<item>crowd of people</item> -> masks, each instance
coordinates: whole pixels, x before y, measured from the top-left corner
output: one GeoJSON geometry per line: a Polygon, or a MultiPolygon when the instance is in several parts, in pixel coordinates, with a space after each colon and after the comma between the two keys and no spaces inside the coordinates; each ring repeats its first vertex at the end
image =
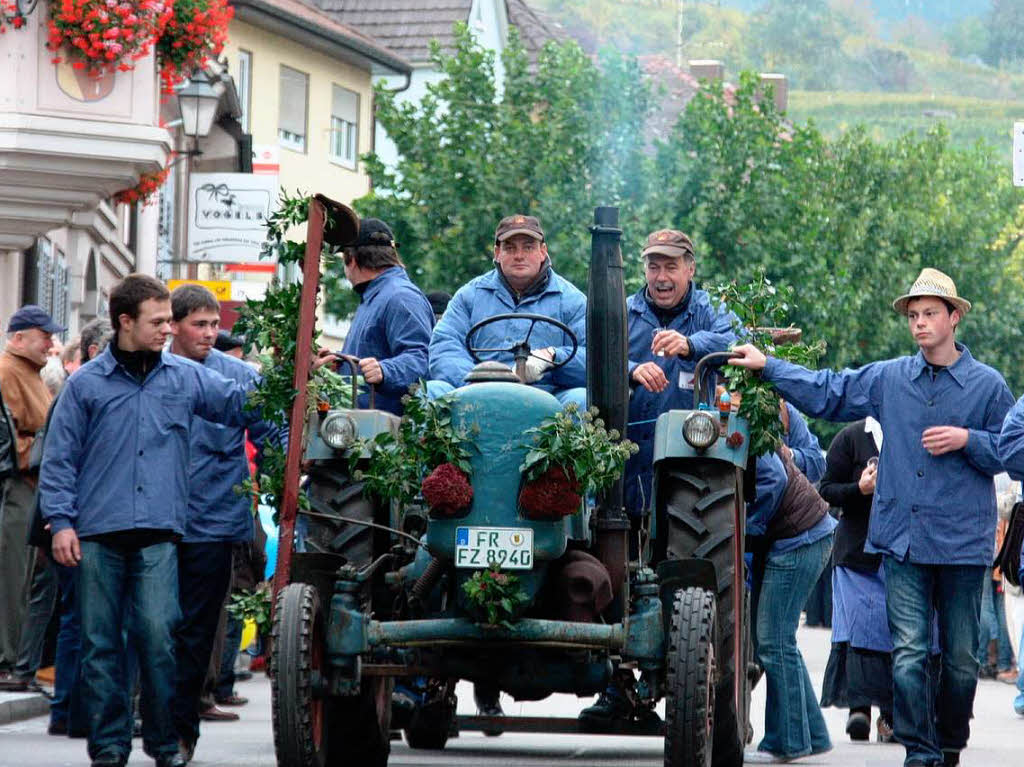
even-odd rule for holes
{"type": "MultiPolygon", "coordinates": [[[[694,243],[681,231],[665,229],[650,233],[642,250],[643,286],[628,299],[629,436],[640,449],[626,464],[625,509],[638,527],[651,512],[655,421],[662,412],[691,407],[696,362],[706,354],[735,349],[733,364],[757,371],[777,389],[784,440],[779,449],[756,457],[756,489],[746,515],[756,676],[763,675],[767,698],[764,733],[746,761],[785,762],[833,748],[820,706],[849,708],[846,732],[857,741],[870,738],[872,706],[878,740],[902,743],[908,766],[956,765],[967,740],[978,675],[1018,683],[1024,715],[1024,676],[1018,678],[1006,628],[999,572],[992,569],[997,533],[996,474],[1024,478],[1024,400],[1016,404],[1001,374],[972,357],[955,333],[972,308],[947,275],[927,268],[892,308],[905,317],[917,354],[839,372],[807,370],[742,343],[736,315],[697,285],[694,243]],[[832,566],[832,648],[819,702],[796,641],[801,614],[823,572],[832,566]],[[804,416],[848,422],[824,455],[804,416]]],[[[193,758],[202,718],[218,718],[218,706],[245,703],[232,690],[231,671],[240,625],[223,611],[228,593],[262,577],[252,499],[233,491],[250,473],[247,450],[259,460],[265,443],[287,438],[244,404],[260,377],[254,368],[217,348],[219,305],[206,288],[188,284],[171,293],[154,278],[130,274],[110,292],[110,319],[83,327],[80,340],[51,357],[55,335],[65,331],[36,306],[25,306],[10,318],[0,373],[5,418],[0,420],[0,476],[5,476],[0,537],[0,686],[13,690],[31,683],[55,601],[61,618],[50,733],[85,735],[93,766],[123,766],[131,749],[135,679],[139,680],[142,746],[160,767],[180,767],[193,758]]],[[[353,357],[379,408],[401,415],[403,394],[420,379],[435,397],[462,385],[476,363],[466,341],[472,327],[499,314],[511,316],[480,328],[474,340],[480,357],[509,365],[522,382],[548,391],[563,404],[586,405],[586,297],[554,269],[539,219],[515,213],[496,225],[492,268],[448,296],[423,293],[407,275],[390,228],[380,219],[363,219],[358,241],[344,249],[344,271],[360,299],[341,353],[353,357]],[[531,350],[526,360],[514,360],[510,347],[529,326],[531,350]],[[517,314],[543,315],[558,325],[514,318],[517,314]]],[[[616,674],[605,692],[579,715],[590,727],[635,715],[630,675],[616,674]]],[[[477,686],[477,706],[484,715],[500,715],[499,690],[477,686]]],[[[1017,499],[1008,487],[1000,497],[1005,508],[1017,499]]]]}

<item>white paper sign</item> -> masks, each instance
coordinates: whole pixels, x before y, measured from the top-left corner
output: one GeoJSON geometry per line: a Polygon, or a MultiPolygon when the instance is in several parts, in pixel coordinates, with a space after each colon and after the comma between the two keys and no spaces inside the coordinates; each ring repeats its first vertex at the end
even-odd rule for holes
{"type": "Polygon", "coordinates": [[[1015,122],[1013,129],[1013,180],[1014,186],[1020,187],[1024,186],[1024,122],[1015,122]]]}
{"type": "Polygon", "coordinates": [[[189,194],[188,261],[227,263],[260,263],[259,253],[266,236],[265,220],[277,206],[278,176],[235,173],[195,173],[190,176],[189,194]]]}

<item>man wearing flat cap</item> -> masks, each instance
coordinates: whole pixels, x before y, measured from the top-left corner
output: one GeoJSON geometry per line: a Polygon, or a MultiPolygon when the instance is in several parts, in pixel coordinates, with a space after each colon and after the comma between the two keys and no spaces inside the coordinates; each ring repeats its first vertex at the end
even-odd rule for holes
{"type": "Polygon", "coordinates": [[[677,230],[663,229],[649,234],[641,253],[646,284],[627,300],[629,347],[628,373],[631,389],[628,438],[639,444],[640,451],[628,461],[625,478],[627,512],[636,517],[646,513],[651,496],[654,420],[662,413],[672,409],[687,409],[692,406],[694,369],[700,358],[708,354],[727,350],[736,340],[733,324],[738,318],[693,282],[696,266],[694,246],[687,235],[677,230]]]}
{"type": "MultiPolygon", "coordinates": [[[[428,347],[434,322],[431,305],[421,290],[412,283],[399,256],[392,231],[384,221],[376,218],[363,218],[357,241],[344,249],[344,273],[360,299],[341,353],[359,358],[359,371],[366,382],[376,386],[375,407],[400,415],[403,411],[401,397],[408,392],[410,385],[427,376],[428,347]]],[[[368,407],[368,392],[360,395],[360,407],[368,407]]]]}
{"type": "Polygon", "coordinates": [[[27,602],[24,586],[33,568],[35,549],[25,546],[32,515],[39,467],[30,465],[29,457],[36,432],[43,427],[52,396],[40,376],[53,343],[52,335],[65,331],[40,306],[29,304],[16,311],[8,322],[6,347],[0,358],[0,391],[11,416],[16,432],[17,467],[13,475],[0,483],[0,553],[0,689],[23,689],[28,680],[13,678],[12,671],[17,659],[21,629],[25,621],[27,602]]]}
{"type": "Polygon", "coordinates": [[[894,735],[906,748],[905,765],[956,765],[967,742],[979,667],[977,656],[983,581],[992,560],[997,508],[992,477],[1004,470],[998,449],[1001,426],[1014,400],[1000,373],[974,359],[967,347],[955,340],[955,330],[971,308],[970,302],[959,296],[953,280],[939,270],[924,269],[908,292],[894,300],[893,309],[904,316],[919,351],[914,355],[872,363],[855,370],[815,371],[765,355],[750,344],[735,349],[743,356],[729,363],[759,371],[784,397],[810,416],[848,422],[872,415],[886,434],[879,460],[865,552],[883,555],[888,618],[893,640],[894,735]],[[938,697],[928,694],[928,656],[934,605],[942,654],[938,697]]]}
{"type": "MultiPolygon", "coordinates": [[[[688,236],[679,230],[663,229],[649,234],[641,251],[646,284],[627,300],[629,382],[631,389],[627,437],[638,445],[639,451],[627,461],[624,474],[625,502],[628,514],[637,521],[646,513],[651,502],[653,446],[656,419],[663,411],[692,408],[694,367],[701,357],[709,353],[725,351],[736,339],[733,329],[734,315],[693,282],[696,265],[694,247],[688,236]]],[[[631,706],[615,685],[610,685],[595,704],[581,711],[581,720],[593,726],[631,714],[631,706]]]]}
{"type": "MultiPolygon", "coordinates": [[[[430,347],[431,393],[437,395],[463,385],[465,377],[476,364],[465,347],[467,333],[476,323],[499,314],[540,314],[559,321],[570,328],[578,341],[578,352],[564,365],[553,367],[567,359],[572,350],[572,343],[567,334],[553,325],[537,322],[530,335],[531,354],[526,363],[526,383],[551,392],[563,405],[572,402],[582,410],[586,405],[586,298],[577,288],[556,273],[552,267],[542,227],[536,216],[515,214],[503,218],[496,228],[493,255],[494,269],[472,280],[457,291],[434,330],[430,347]]],[[[528,319],[492,323],[474,334],[473,345],[482,349],[505,349],[525,337],[530,328],[528,319]]],[[[480,352],[481,359],[513,364],[512,352],[480,352]]]]}

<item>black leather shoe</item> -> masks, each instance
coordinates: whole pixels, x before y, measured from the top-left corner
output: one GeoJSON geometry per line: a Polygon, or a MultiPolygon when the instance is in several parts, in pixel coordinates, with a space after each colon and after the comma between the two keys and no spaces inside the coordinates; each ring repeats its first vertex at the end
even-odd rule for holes
{"type": "Polygon", "coordinates": [[[193,758],[196,745],[196,741],[191,741],[186,738],[181,738],[179,741],[179,753],[183,758],[186,764],[190,762],[193,758]]]}
{"type": "Polygon", "coordinates": [[[126,764],[127,758],[116,754],[112,754],[106,755],[102,754],[91,761],[91,767],[122,767],[126,764]]]}
{"type": "Polygon", "coordinates": [[[632,708],[627,700],[617,690],[613,691],[605,690],[598,698],[594,704],[582,710],[578,717],[579,723],[588,729],[600,729],[615,720],[629,720],[633,713],[632,708]]]}
{"type": "MultiPolygon", "coordinates": [[[[478,715],[486,717],[501,717],[505,715],[499,701],[489,702],[480,702],[478,705],[478,715]]],[[[481,730],[485,736],[492,737],[500,736],[504,731],[503,727],[498,724],[490,724],[492,725],[483,726],[481,730]]]]}
{"type": "Polygon", "coordinates": [[[866,741],[870,738],[871,727],[870,718],[861,711],[850,712],[845,729],[852,741],[866,741]]]}
{"type": "Polygon", "coordinates": [[[960,754],[959,751],[947,750],[943,750],[943,767],[957,767],[959,764],[959,758],[960,754]]]}
{"type": "Polygon", "coordinates": [[[155,761],[156,767],[185,767],[188,762],[180,752],[177,752],[173,754],[167,754],[157,757],[155,761]]]}

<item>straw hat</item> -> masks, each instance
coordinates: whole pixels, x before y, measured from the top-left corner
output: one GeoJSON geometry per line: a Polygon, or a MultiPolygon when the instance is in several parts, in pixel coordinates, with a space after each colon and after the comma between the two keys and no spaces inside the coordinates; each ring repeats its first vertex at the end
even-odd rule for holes
{"type": "Polygon", "coordinates": [[[906,315],[909,301],[919,297],[937,297],[950,303],[964,316],[971,308],[971,303],[967,300],[958,296],[955,284],[949,276],[938,270],[930,268],[925,268],[921,272],[908,293],[896,299],[893,303],[893,307],[896,312],[906,315]]]}

